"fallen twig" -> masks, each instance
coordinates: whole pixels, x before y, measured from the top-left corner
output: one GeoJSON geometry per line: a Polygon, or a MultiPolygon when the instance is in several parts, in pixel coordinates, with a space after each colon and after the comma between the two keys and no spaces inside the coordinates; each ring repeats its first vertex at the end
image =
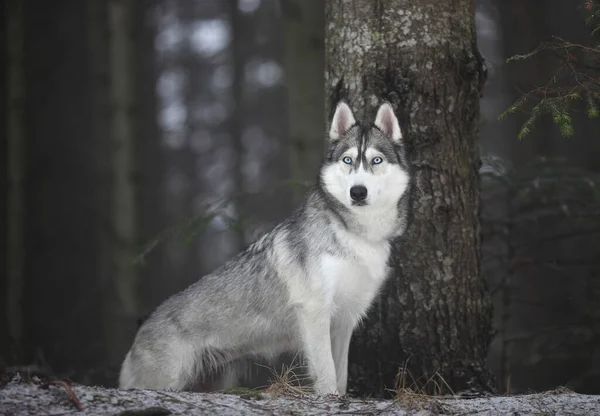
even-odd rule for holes
{"type": "Polygon", "coordinates": [[[83,411],[83,407],[81,403],[69,385],[69,384],[63,381],[48,381],[41,384],[39,388],[47,388],[51,385],[63,386],[72,401],[79,411],[83,411]]]}

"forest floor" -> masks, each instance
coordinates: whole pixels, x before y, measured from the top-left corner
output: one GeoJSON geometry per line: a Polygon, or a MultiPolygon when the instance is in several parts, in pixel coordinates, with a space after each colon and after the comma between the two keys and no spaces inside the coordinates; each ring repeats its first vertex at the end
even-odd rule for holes
{"type": "Polygon", "coordinates": [[[17,376],[10,379],[0,380],[0,415],[60,415],[71,414],[137,416],[155,416],[177,414],[202,415],[206,414],[227,415],[313,415],[336,414],[369,415],[507,415],[600,415],[600,396],[582,395],[564,389],[542,393],[514,396],[498,396],[482,398],[428,397],[414,394],[400,396],[396,401],[368,400],[334,397],[319,397],[311,395],[268,394],[244,390],[229,394],[186,393],[162,391],[122,390],[56,382],[42,382],[34,378],[26,381],[17,376]]]}

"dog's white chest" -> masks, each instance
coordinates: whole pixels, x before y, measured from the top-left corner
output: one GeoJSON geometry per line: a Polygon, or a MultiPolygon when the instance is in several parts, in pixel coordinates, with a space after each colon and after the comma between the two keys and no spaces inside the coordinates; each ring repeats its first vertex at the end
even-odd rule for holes
{"type": "Polygon", "coordinates": [[[359,238],[349,237],[345,243],[346,253],[339,256],[324,254],[322,258],[322,267],[324,272],[333,315],[347,318],[356,321],[365,313],[388,273],[387,262],[390,250],[388,242],[373,244],[359,238]]]}

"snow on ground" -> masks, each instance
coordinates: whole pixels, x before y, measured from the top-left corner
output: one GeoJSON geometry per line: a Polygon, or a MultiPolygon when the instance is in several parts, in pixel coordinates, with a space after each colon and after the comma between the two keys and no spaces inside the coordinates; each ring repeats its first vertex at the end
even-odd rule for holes
{"type": "Polygon", "coordinates": [[[81,404],[83,411],[78,411],[63,385],[52,385],[45,388],[38,383],[22,381],[18,375],[0,389],[0,415],[58,415],[71,414],[137,416],[155,416],[172,414],[211,415],[311,415],[336,414],[371,415],[416,415],[420,416],[435,415],[537,415],[600,415],[600,396],[583,395],[564,390],[529,395],[467,399],[461,398],[424,398],[420,396],[405,397],[395,402],[391,401],[364,400],[304,395],[269,397],[263,394],[211,394],[132,390],[128,391],[71,384],[72,390],[81,404]]]}

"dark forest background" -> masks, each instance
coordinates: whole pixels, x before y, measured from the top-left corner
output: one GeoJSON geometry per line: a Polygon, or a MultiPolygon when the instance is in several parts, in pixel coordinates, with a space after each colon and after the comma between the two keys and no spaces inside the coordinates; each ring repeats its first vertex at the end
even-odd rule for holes
{"type": "MultiPolygon", "coordinates": [[[[52,373],[83,383],[115,385],[118,369],[141,319],[166,298],[224,262],[291,212],[315,177],[324,146],[324,8],[321,0],[208,0],[66,1],[38,2],[9,0],[1,10],[2,34],[0,55],[8,58],[2,66],[0,158],[0,218],[0,368],[52,373]]],[[[478,46],[487,63],[488,79],[481,102],[480,147],[482,158],[482,265],[494,307],[494,336],[487,361],[498,380],[499,391],[515,393],[567,385],[581,392],[600,392],[600,125],[581,114],[574,114],[575,135],[563,138],[551,119],[542,118],[528,139],[517,141],[521,117],[497,118],[522,93],[552,77],[557,58],[550,54],[506,65],[507,57],[529,52],[555,34],[581,44],[590,42],[582,1],[538,0],[478,0],[476,11],[478,46]]]]}

